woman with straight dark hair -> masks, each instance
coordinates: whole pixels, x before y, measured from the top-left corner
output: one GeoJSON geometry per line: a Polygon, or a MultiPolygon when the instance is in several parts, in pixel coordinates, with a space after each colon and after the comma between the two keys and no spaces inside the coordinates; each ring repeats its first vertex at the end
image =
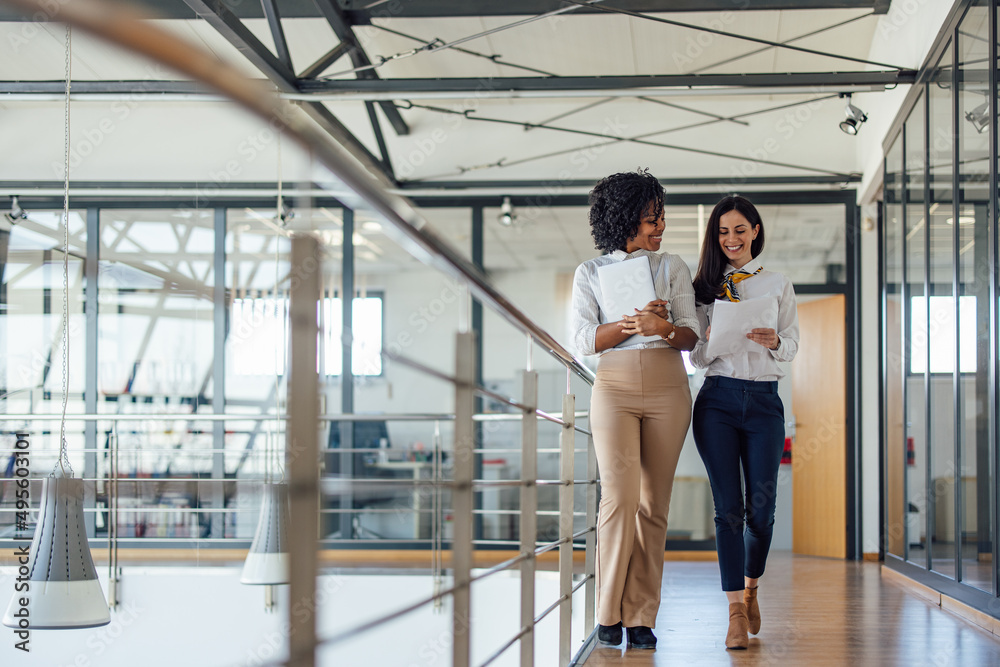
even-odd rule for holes
{"type": "Polygon", "coordinates": [[[664,230],[664,190],[656,178],[647,172],[613,174],[601,180],[590,193],[590,226],[596,246],[607,254],[582,263],[575,272],[573,290],[573,334],[576,350],[585,355],[601,354],[591,399],[590,422],[598,463],[602,491],[597,529],[597,601],[598,643],[613,647],[621,644],[625,625],[628,648],[653,649],[658,641],[652,631],[659,610],[669,502],[674,474],[690,421],[691,394],[680,350],[690,350],[698,340],[697,319],[689,268],[679,256],[659,252],[664,230]],[[599,270],[632,259],[647,260],[655,299],[629,312],[606,312],[599,270]],[[645,340],[631,338],[634,334],[651,337],[645,340]]]}
{"type": "Polygon", "coordinates": [[[729,626],[725,642],[728,649],[746,649],[749,643],[748,633],[758,634],[762,622],[757,597],[758,581],[764,572],[773,530],[778,470],[784,443],[784,409],[777,392],[777,380],[785,375],[777,362],[790,362],[798,349],[799,336],[795,295],[790,280],[782,274],[765,270],[758,257],[764,246],[764,225],[756,208],[748,199],[734,195],[725,197],[716,205],[708,221],[694,284],[700,323],[706,332],[689,357],[696,367],[708,369],[693,410],[693,433],[697,449],[706,466],[714,498],[717,549],[723,589],[729,601],[729,626]],[[776,326],[753,327],[745,336],[747,340],[710,353],[711,324],[717,299],[732,302],[768,298],[777,309],[776,326]]]}

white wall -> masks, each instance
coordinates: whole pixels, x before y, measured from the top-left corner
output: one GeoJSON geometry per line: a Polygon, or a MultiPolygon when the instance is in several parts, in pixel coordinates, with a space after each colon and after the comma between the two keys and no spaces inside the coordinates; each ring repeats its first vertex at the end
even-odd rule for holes
{"type": "Polygon", "coordinates": [[[877,219],[877,205],[866,205],[861,209],[862,227],[860,234],[860,330],[862,334],[858,343],[860,357],[860,397],[859,404],[860,434],[859,451],[861,470],[861,552],[869,553],[879,553],[879,500],[881,485],[879,477],[880,438],[879,429],[879,376],[881,365],[879,354],[879,321],[878,242],[876,230],[865,230],[865,221],[870,220],[874,223],[877,219]]]}
{"type": "MultiPolygon", "coordinates": [[[[279,606],[275,614],[264,611],[264,587],[240,585],[238,567],[125,567],[120,590],[122,602],[108,626],[86,630],[32,631],[29,654],[15,649],[13,629],[0,627],[0,664],[28,667],[248,667],[273,664],[287,654],[288,587],[277,587],[279,606]]],[[[381,667],[442,667],[451,664],[451,607],[449,598],[438,612],[426,606],[391,623],[319,652],[319,666],[374,665],[381,667]]],[[[431,596],[434,587],[428,574],[360,575],[347,571],[318,577],[316,601],[299,607],[307,615],[311,607],[318,607],[318,637],[328,637],[431,596]]],[[[501,573],[472,585],[472,663],[479,664],[518,631],[520,580],[515,574],[501,573]]],[[[558,663],[558,612],[552,613],[536,629],[536,665],[550,665],[558,663]]],[[[558,598],[558,573],[538,572],[536,579],[536,615],[558,598]]],[[[578,650],[583,640],[583,588],[574,597],[572,651],[578,650]]],[[[13,568],[0,568],[0,604],[6,605],[13,588],[13,568]]],[[[516,645],[493,664],[518,665],[516,645]]]]}

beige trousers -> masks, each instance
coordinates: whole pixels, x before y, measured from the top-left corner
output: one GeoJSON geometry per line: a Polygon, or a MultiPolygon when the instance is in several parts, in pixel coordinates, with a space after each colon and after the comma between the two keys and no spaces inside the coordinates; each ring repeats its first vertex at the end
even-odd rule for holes
{"type": "Polygon", "coordinates": [[[590,423],[593,434],[601,481],[601,497],[597,530],[597,622],[602,625],[613,625],[622,620],[624,627],[654,626],[659,607],[668,511],[675,470],[690,421],[692,403],[688,380],[680,353],[671,347],[649,349],[611,351],[601,356],[592,395],[590,423]]]}

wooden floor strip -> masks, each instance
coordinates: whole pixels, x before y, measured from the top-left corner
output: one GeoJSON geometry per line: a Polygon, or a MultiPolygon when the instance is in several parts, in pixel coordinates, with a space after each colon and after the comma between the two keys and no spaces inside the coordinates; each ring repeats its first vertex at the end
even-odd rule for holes
{"type": "Polygon", "coordinates": [[[1000,638],[974,624],[947,611],[898,584],[890,574],[884,578],[878,564],[773,553],[760,586],[761,633],[751,637],[748,651],[726,651],[724,641],[728,623],[727,607],[716,563],[668,562],[665,567],[655,634],[659,642],[655,651],[597,647],[585,663],[586,667],[693,665],[1000,665],[1000,638]]]}

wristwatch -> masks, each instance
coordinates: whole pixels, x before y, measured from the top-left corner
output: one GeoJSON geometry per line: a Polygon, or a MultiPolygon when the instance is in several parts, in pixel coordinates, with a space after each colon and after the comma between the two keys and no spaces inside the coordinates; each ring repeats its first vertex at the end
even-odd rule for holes
{"type": "Polygon", "coordinates": [[[676,326],[671,325],[673,326],[670,332],[665,338],[667,340],[673,340],[675,336],[676,330],[676,326]]]}

